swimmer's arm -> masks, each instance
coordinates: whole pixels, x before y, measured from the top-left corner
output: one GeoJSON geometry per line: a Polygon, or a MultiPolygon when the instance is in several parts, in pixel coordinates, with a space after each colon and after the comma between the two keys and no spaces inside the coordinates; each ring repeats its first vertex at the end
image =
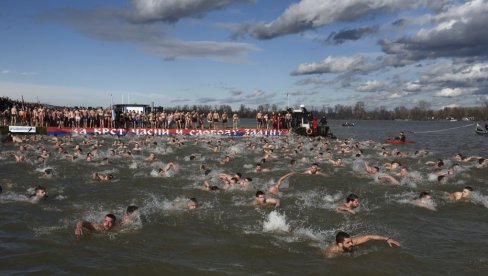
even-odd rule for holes
{"type": "Polygon", "coordinates": [[[399,247],[401,246],[399,242],[395,240],[385,236],[379,235],[365,235],[361,236],[357,236],[352,238],[354,244],[359,245],[367,242],[371,240],[383,240],[387,242],[389,246],[390,246],[394,245],[399,247]]]}
{"type": "Polygon", "coordinates": [[[478,160],[482,158],[483,157],[477,156],[470,156],[469,158],[468,156],[465,160],[466,162],[470,161],[474,159],[478,160]]]}
{"type": "Polygon", "coordinates": [[[279,179],[276,184],[281,184],[282,180],[283,181],[288,177],[292,176],[296,174],[295,172],[292,172],[288,173],[279,178],[279,179]]]}
{"type": "Polygon", "coordinates": [[[322,172],[318,171],[320,172],[315,173],[318,175],[325,176],[325,177],[329,177],[329,174],[322,172]]]}
{"type": "Polygon", "coordinates": [[[275,207],[279,207],[280,205],[280,200],[278,199],[271,198],[267,199],[267,202],[271,204],[275,205],[275,207]]]}
{"type": "Polygon", "coordinates": [[[388,181],[393,184],[397,184],[397,185],[401,183],[396,179],[393,177],[389,175],[382,175],[384,176],[379,176],[378,179],[380,180],[384,180],[388,181]]]}
{"type": "Polygon", "coordinates": [[[97,228],[93,223],[86,221],[79,221],[76,226],[75,231],[75,235],[80,236],[84,235],[83,234],[83,228],[84,228],[88,229],[92,231],[96,231],[97,229],[97,228]]]}
{"type": "Polygon", "coordinates": [[[338,211],[346,211],[352,214],[356,214],[356,212],[350,208],[346,207],[341,205],[342,206],[340,206],[335,209],[338,211]]]}

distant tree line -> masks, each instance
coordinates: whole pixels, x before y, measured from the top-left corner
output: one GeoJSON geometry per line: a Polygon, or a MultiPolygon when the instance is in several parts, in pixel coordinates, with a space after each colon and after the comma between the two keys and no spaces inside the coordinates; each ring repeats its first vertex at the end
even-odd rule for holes
{"type": "MultiPolygon", "coordinates": [[[[464,118],[468,118],[472,120],[488,120],[488,101],[484,102],[483,105],[476,107],[448,107],[438,110],[432,110],[429,102],[425,101],[421,101],[414,107],[409,109],[403,106],[396,107],[393,109],[388,109],[384,106],[377,107],[371,110],[367,110],[365,102],[359,101],[352,106],[348,105],[335,105],[334,107],[326,106],[319,107],[315,106],[310,106],[306,107],[314,116],[321,117],[324,115],[329,119],[356,120],[442,120],[450,118],[460,120],[464,118]]],[[[241,104],[237,110],[233,110],[231,106],[227,105],[197,105],[189,106],[189,105],[169,107],[165,108],[166,111],[182,110],[186,111],[191,110],[195,110],[206,113],[210,111],[233,113],[238,113],[241,118],[255,118],[258,111],[265,113],[280,112],[286,112],[286,108],[280,107],[275,104],[265,104],[259,105],[255,108],[251,108],[241,104]]]]}

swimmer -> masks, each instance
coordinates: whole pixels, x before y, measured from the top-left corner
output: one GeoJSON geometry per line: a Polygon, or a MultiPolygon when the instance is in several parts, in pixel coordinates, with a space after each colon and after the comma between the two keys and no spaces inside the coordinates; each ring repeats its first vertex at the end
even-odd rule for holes
{"type": "Polygon", "coordinates": [[[50,168],[48,168],[44,170],[43,173],[43,177],[49,178],[53,177],[54,173],[54,170],[50,168]]]}
{"type": "Polygon", "coordinates": [[[378,175],[378,180],[383,181],[387,181],[391,183],[392,184],[399,185],[400,183],[397,179],[390,175],[384,174],[380,174],[382,175],[378,175]]]}
{"type": "Polygon", "coordinates": [[[438,159],[437,161],[428,161],[424,163],[427,165],[434,165],[434,167],[439,168],[443,167],[444,165],[444,163],[442,159],[438,159]]]}
{"type": "Polygon", "coordinates": [[[357,213],[353,210],[359,206],[359,197],[355,194],[351,194],[347,196],[346,201],[346,202],[338,206],[336,210],[339,211],[346,211],[352,214],[356,214],[357,213]]]}
{"type": "Polygon", "coordinates": [[[237,178],[235,179],[240,180],[242,176],[242,174],[238,172],[236,174],[232,175],[224,173],[220,173],[218,174],[218,178],[224,182],[224,183],[231,182],[232,178],[237,178]]]}
{"type": "Polygon", "coordinates": [[[146,161],[153,161],[157,160],[155,153],[150,153],[148,157],[145,158],[146,161]]]}
{"type": "Polygon", "coordinates": [[[478,161],[477,169],[478,168],[483,168],[488,166],[488,161],[484,158],[480,158],[478,161]]]}
{"type": "Polygon", "coordinates": [[[465,186],[462,191],[455,192],[450,194],[450,199],[457,201],[457,200],[466,199],[470,197],[473,190],[473,188],[469,186],[465,186]]]}
{"type": "Polygon", "coordinates": [[[172,162],[168,162],[170,163],[167,163],[164,167],[159,169],[158,171],[158,175],[162,175],[169,171],[171,169],[175,171],[176,171],[176,165],[172,162]]]}
{"type": "Polygon", "coordinates": [[[319,175],[328,177],[329,175],[326,173],[320,172],[320,169],[317,163],[313,163],[311,167],[307,168],[304,172],[301,173],[304,174],[319,175]]]}
{"type": "Polygon", "coordinates": [[[389,237],[380,235],[364,235],[351,237],[348,233],[340,231],[342,232],[337,233],[336,238],[336,244],[330,246],[325,249],[324,253],[327,258],[331,258],[344,253],[351,253],[355,252],[357,246],[365,243],[369,241],[374,240],[386,241],[390,247],[395,246],[399,247],[401,246],[399,242],[389,237]]]}
{"type": "Polygon", "coordinates": [[[340,166],[344,165],[342,163],[342,159],[340,158],[336,160],[330,159],[327,161],[334,166],[340,166]]]}
{"type": "Polygon", "coordinates": [[[256,194],[255,200],[253,201],[253,205],[274,205],[275,207],[279,207],[280,205],[280,201],[279,199],[271,198],[266,198],[265,193],[261,191],[257,191],[256,194]]]}
{"type": "Polygon", "coordinates": [[[400,170],[400,172],[395,175],[402,177],[406,177],[409,176],[409,172],[407,168],[406,167],[402,167],[400,170]]]}
{"type": "Polygon", "coordinates": [[[375,174],[379,172],[379,167],[375,166],[371,167],[372,166],[369,166],[367,162],[364,162],[365,168],[367,173],[370,174],[375,174]]]}
{"type": "Polygon", "coordinates": [[[116,219],[115,215],[111,214],[107,214],[104,218],[102,223],[100,224],[87,221],[80,221],[76,224],[75,233],[76,236],[81,236],[85,233],[83,233],[83,228],[85,228],[91,231],[102,232],[107,232],[113,229],[115,225],[116,219]]]}
{"type": "Polygon", "coordinates": [[[103,174],[95,172],[95,173],[92,174],[92,179],[95,180],[103,182],[106,182],[111,180],[115,177],[111,174],[103,174]]]}
{"type": "Polygon", "coordinates": [[[255,172],[268,172],[271,170],[267,168],[263,168],[261,163],[257,163],[255,168],[255,172]]]}
{"type": "Polygon", "coordinates": [[[208,181],[209,180],[205,180],[203,184],[203,189],[205,190],[212,191],[216,191],[220,189],[218,186],[214,185],[210,185],[208,181]]]}
{"type": "Polygon", "coordinates": [[[457,161],[464,162],[468,162],[475,159],[478,160],[483,157],[475,156],[465,156],[459,153],[457,153],[454,157],[455,160],[457,161]]]}
{"type": "Polygon", "coordinates": [[[220,160],[220,164],[224,165],[225,164],[226,164],[230,162],[230,157],[231,156],[227,155],[225,156],[220,160]]]}
{"type": "Polygon", "coordinates": [[[421,192],[418,198],[418,199],[415,200],[415,205],[428,209],[432,211],[436,211],[435,204],[435,203],[433,200],[432,196],[429,192],[423,191],[425,192],[421,192]]]}
{"type": "Polygon", "coordinates": [[[29,197],[32,203],[36,203],[42,199],[46,199],[48,197],[46,189],[42,186],[37,186],[35,189],[35,193],[29,197]]]}
{"type": "Polygon", "coordinates": [[[190,198],[187,203],[187,208],[191,210],[194,209],[198,208],[198,203],[197,199],[193,197],[194,198],[190,198]]]}
{"type": "Polygon", "coordinates": [[[128,225],[133,223],[139,218],[138,207],[133,205],[129,205],[131,206],[128,206],[121,220],[121,225],[128,225]]]}
{"type": "Polygon", "coordinates": [[[20,154],[18,155],[14,153],[12,154],[15,156],[16,162],[21,163],[19,162],[23,162],[25,161],[25,157],[24,156],[20,154]]]}
{"type": "Polygon", "coordinates": [[[240,186],[246,189],[252,188],[252,178],[248,177],[243,179],[240,179],[238,182],[240,186]]]}
{"type": "Polygon", "coordinates": [[[401,164],[400,163],[396,161],[392,161],[392,162],[385,163],[384,166],[386,169],[390,170],[394,170],[401,166],[401,164]]]}
{"type": "Polygon", "coordinates": [[[277,182],[272,186],[268,189],[268,191],[275,194],[279,193],[279,189],[283,181],[287,178],[296,174],[295,172],[292,172],[288,173],[279,178],[277,182]]]}

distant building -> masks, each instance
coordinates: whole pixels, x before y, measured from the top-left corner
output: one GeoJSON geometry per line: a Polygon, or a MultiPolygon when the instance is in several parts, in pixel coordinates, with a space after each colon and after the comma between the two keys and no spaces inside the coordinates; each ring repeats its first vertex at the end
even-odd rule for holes
{"type": "Polygon", "coordinates": [[[151,108],[149,105],[139,104],[117,104],[113,105],[114,110],[119,113],[122,112],[129,112],[135,111],[136,113],[140,113],[147,114],[151,112],[151,108]]]}

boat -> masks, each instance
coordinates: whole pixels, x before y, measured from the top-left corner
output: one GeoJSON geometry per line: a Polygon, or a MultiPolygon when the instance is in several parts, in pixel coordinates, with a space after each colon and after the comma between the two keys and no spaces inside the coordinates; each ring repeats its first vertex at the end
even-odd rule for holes
{"type": "Polygon", "coordinates": [[[384,141],[385,143],[392,144],[411,144],[416,142],[412,140],[403,140],[405,141],[398,139],[388,139],[384,141]]]}
{"type": "Polygon", "coordinates": [[[475,132],[479,135],[488,135],[488,129],[486,127],[484,128],[478,123],[477,122],[475,132]]]}
{"type": "Polygon", "coordinates": [[[331,132],[329,126],[325,124],[319,125],[315,131],[312,126],[313,117],[311,113],[306,109],[304,105],[300,105],[300,108],[294,109],[291,108],[287,110],[292,114],[292,120],[291,124],[292,128],[291,131],[299,135],[316,137],[319,136],[324,137],[335,138],[331,132]]]}
{"type": "Polygon", "coordinates": [[[356,124],[347,122],[345,123],[343,123],[342,126],[345,127],[352,127],[356,124]]]}

